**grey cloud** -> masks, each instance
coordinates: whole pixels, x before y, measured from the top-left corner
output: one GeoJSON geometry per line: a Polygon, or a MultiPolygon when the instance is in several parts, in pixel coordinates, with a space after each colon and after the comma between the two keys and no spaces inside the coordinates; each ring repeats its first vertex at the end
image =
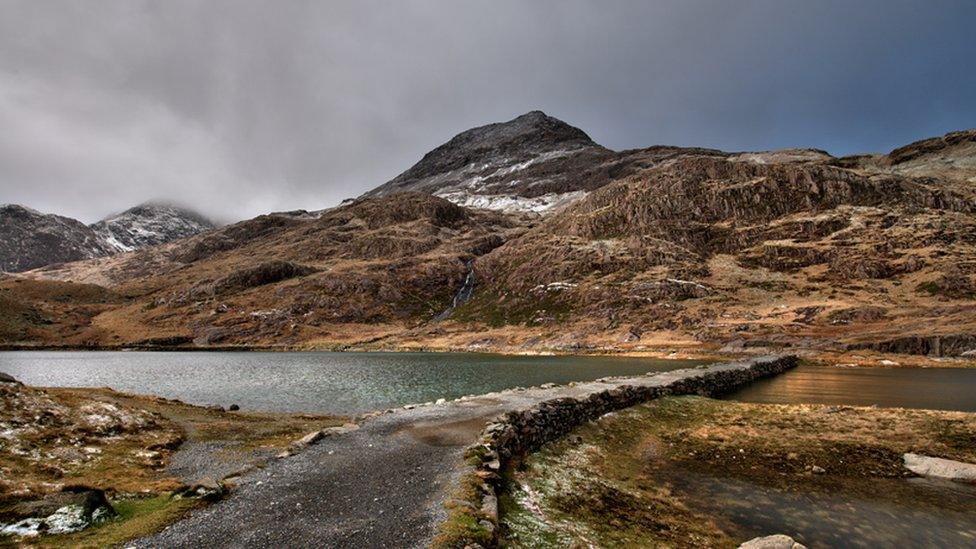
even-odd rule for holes
{"type": "Polygon", "coordinates": [[[386,181],[458,131],[539,108],[586,130],[595,140],[615,149],[663,143],[738,149],[815,146],[838,154],[887,149],[910,140],[976,125],[976,72],[969,70],[976,44],[970,25],[976,15],[972,2],[658,1],[344,1],[103,1],[5,0],[0,11],[0,202],[18,202],[90,221],[150,198],[176,199],[223,219],[238,219],[272,210],[326,207],[386,181]]]}

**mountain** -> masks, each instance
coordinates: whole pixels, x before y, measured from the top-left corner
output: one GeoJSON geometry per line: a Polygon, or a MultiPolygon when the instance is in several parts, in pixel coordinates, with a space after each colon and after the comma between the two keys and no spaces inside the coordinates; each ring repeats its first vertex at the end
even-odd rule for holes
{"type": "Polygon", "coordinates": [[[609,181],[608,164],[616,158],[616,154],[596,144],[581,130],[539,111],[532,111],[507,122],[491,124],[467,130],[426,154],[419,162],[392,180],[365,194],[369,197],[387,196],[399,192],[422,192],[442,197],[460,205],[499,210],[543,212],[582,196],[587,191],[609,181]]]}
{"type": "Polygon", "coordinates": [[[69,218],[51,214],[45,214],[23,206],[10,204],[0,206],[0,271],[13,272],[23,271],[55,263],[67,262],[96,257],[113,253],[114,249],[105,242],[90,228],[79,221],[69,218]]]}
{"type": "Polygon", "coordinates": [[[171,205],[155,203],[146,203],[109,217],[90,226],[102,240],[112,246],[116,251],[125,252],[156,245],[191,236],[214,228],[215,224],[197,213],[171,205]]]}
{"type": "Polygon", "coordinates": [[[0,272],[19,272],[56,264],[101,257],[155,245],[194,235],[213,228],[214,224],[196,213],[172,206],[151,203],[135,207],[88,226],[77,220],[52,214],[44,214],[23,206],[15,205],[0,206],[0,272]]]}
{"type": "Polygon", "coordinates": [[[21,344],[125,346],[279,346],[303,348],[389,348],[487,350],[511,352],[604,351],[746,353],[784,347],[837,357],[871,350],[947,356],[976,355],[976,188],[973,184],[973,132],[956,132],[877,155],[837,158],[817,149],[741,152],[662,146],[616,152],[597,146],[579,130],[538,112],[511,121],[468,130],[432,152],[411,169],[361,198],[314,215],[271,214],[130,253],[55,266],[0,280],[0,340],[21,344]],[[546,193],[573,196],[558,207],[527,207],[546,193]]]}

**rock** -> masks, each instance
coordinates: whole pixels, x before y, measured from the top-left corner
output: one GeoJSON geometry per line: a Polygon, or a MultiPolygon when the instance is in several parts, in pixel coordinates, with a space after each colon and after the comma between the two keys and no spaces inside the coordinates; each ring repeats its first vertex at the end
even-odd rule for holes
{"type": "Polygon", "coordinates": [[[235,404],[231,404],[228,408],[229,411],[239,411],[240,409],[239,405],[235,404]]]}
{"type": "Polygon", "coordinates": [[[0,535],[27,536],[35,536],[41,533],[52,534],[65,534],[79,531],[115,516],[116,512],[108,501],[103,491],[84,487],[71,487],[60,493],[51,494],[40,500],[16,504],[6,511],[10,516],[21,517],[18,521],[0,528],[0,535]]]}
{"type": "Polygon", "coordinates": [[[446,403],[446,399],[444,398],[440,398],[435,401],[436,406],[437,405],[442,405],[446,403]]]}
{"type": "Polygon", "coordinates": [[[919,475],[961,482],[976,483],[976,464],[973,464],[951,460],[926,456],[907,452],[903,457],[905,467],[914,473],[919,475]]]}
{"type": "Polygon", "coordinates": [[[880,364],[884,366],[898,366],[899,364],[898,362],[890,360],[884,359],[883,359],[879,361],[880,364]]]}
{"type": "Polygon", "coordinates": [[[6,383],[19,384],[19,381],[18,381],[14,378],[8,374],[1,372],[0,373],[0,383],[6,383]]]}
{"type": "Polygon", "coordinates": [[[309,433],[300,439],[292,443],[297,446],[309,446],[314,444],[323,439],[325,435],[322,430],[309,433]]]}
{"type": "Polygon", "coordinates": [[[740,545],[738,549],[806,549],[805,546],[797,542],[792,538],[786,535],[779,534],[754,538],[740,545]]]}
{"type": "Polygon", "coordinates": [[[498,501],[496,496],[492,494],[485,494],[483,497],[481,511],[494,521],[497,521],[498,515],[498,501]]]}
{"type": "Polygon", "coordinates": [[[811,471],[815,474],[825,474],[826,470],[823,468],[815,465],[811,467],[811,471]]]}
{"type": "Polygon", "coordinates": [[[227,488],[224,483],[208,478],[204,478],[191,485],[182,487],[173,492],[173,497],[180,498],[196,498],[212,502],[220,499],[227,494],[227,488]]]}

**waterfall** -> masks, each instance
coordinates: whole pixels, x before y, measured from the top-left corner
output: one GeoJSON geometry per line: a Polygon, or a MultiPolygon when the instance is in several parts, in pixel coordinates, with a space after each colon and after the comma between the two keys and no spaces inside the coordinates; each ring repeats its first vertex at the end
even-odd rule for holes
{"type": "Polygon", "coordinates": [[[455,294],[449,307],[434,318],[435,321],[440,321],[448,318],[455,309],[469,300],[473,294],[475,283],[475,275],[473,265],[474,259],[466,261],[465,265],[467,269],[467,273],[460,289],[455,294]]]}

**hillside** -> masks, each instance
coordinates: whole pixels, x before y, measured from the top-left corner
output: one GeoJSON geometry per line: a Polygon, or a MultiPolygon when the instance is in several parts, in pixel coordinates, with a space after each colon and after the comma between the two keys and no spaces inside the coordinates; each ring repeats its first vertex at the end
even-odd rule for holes
{"type": "Polygon", "coordinates": [[[972,355],[976,347],[976,191],[972,183],[972,130],[924,141],[881,155],[838,158],[814,149],[736,153],[662,146],[614,153],[591,142],[582,131],[536,112],[511,121],[464,132],[397,178],[356,201],[319,213],[295,212],[270,214],[166,244],[125,254],[45,268],[0,281],[0,299],[7,300],[4,341],[23,345],[184,346],[245,345],[325,348],[378,347],[518,351],[666,351],[678,349],[734,353],[785,347],[823,351],[862,349],[942,356],[972,355]],[[463,208],[450,194],[463,187],[469,195],[529,199],[541,188],[574,195],[554,208],[463,208]],[[492,175],[471,188],[469,167],[488,165],[492,175]],[[566,165],[547,154],[574,148],[582,149],[566,165]],[[547,164],[552,171],[538,180],[532,166],[547,164]]]}

